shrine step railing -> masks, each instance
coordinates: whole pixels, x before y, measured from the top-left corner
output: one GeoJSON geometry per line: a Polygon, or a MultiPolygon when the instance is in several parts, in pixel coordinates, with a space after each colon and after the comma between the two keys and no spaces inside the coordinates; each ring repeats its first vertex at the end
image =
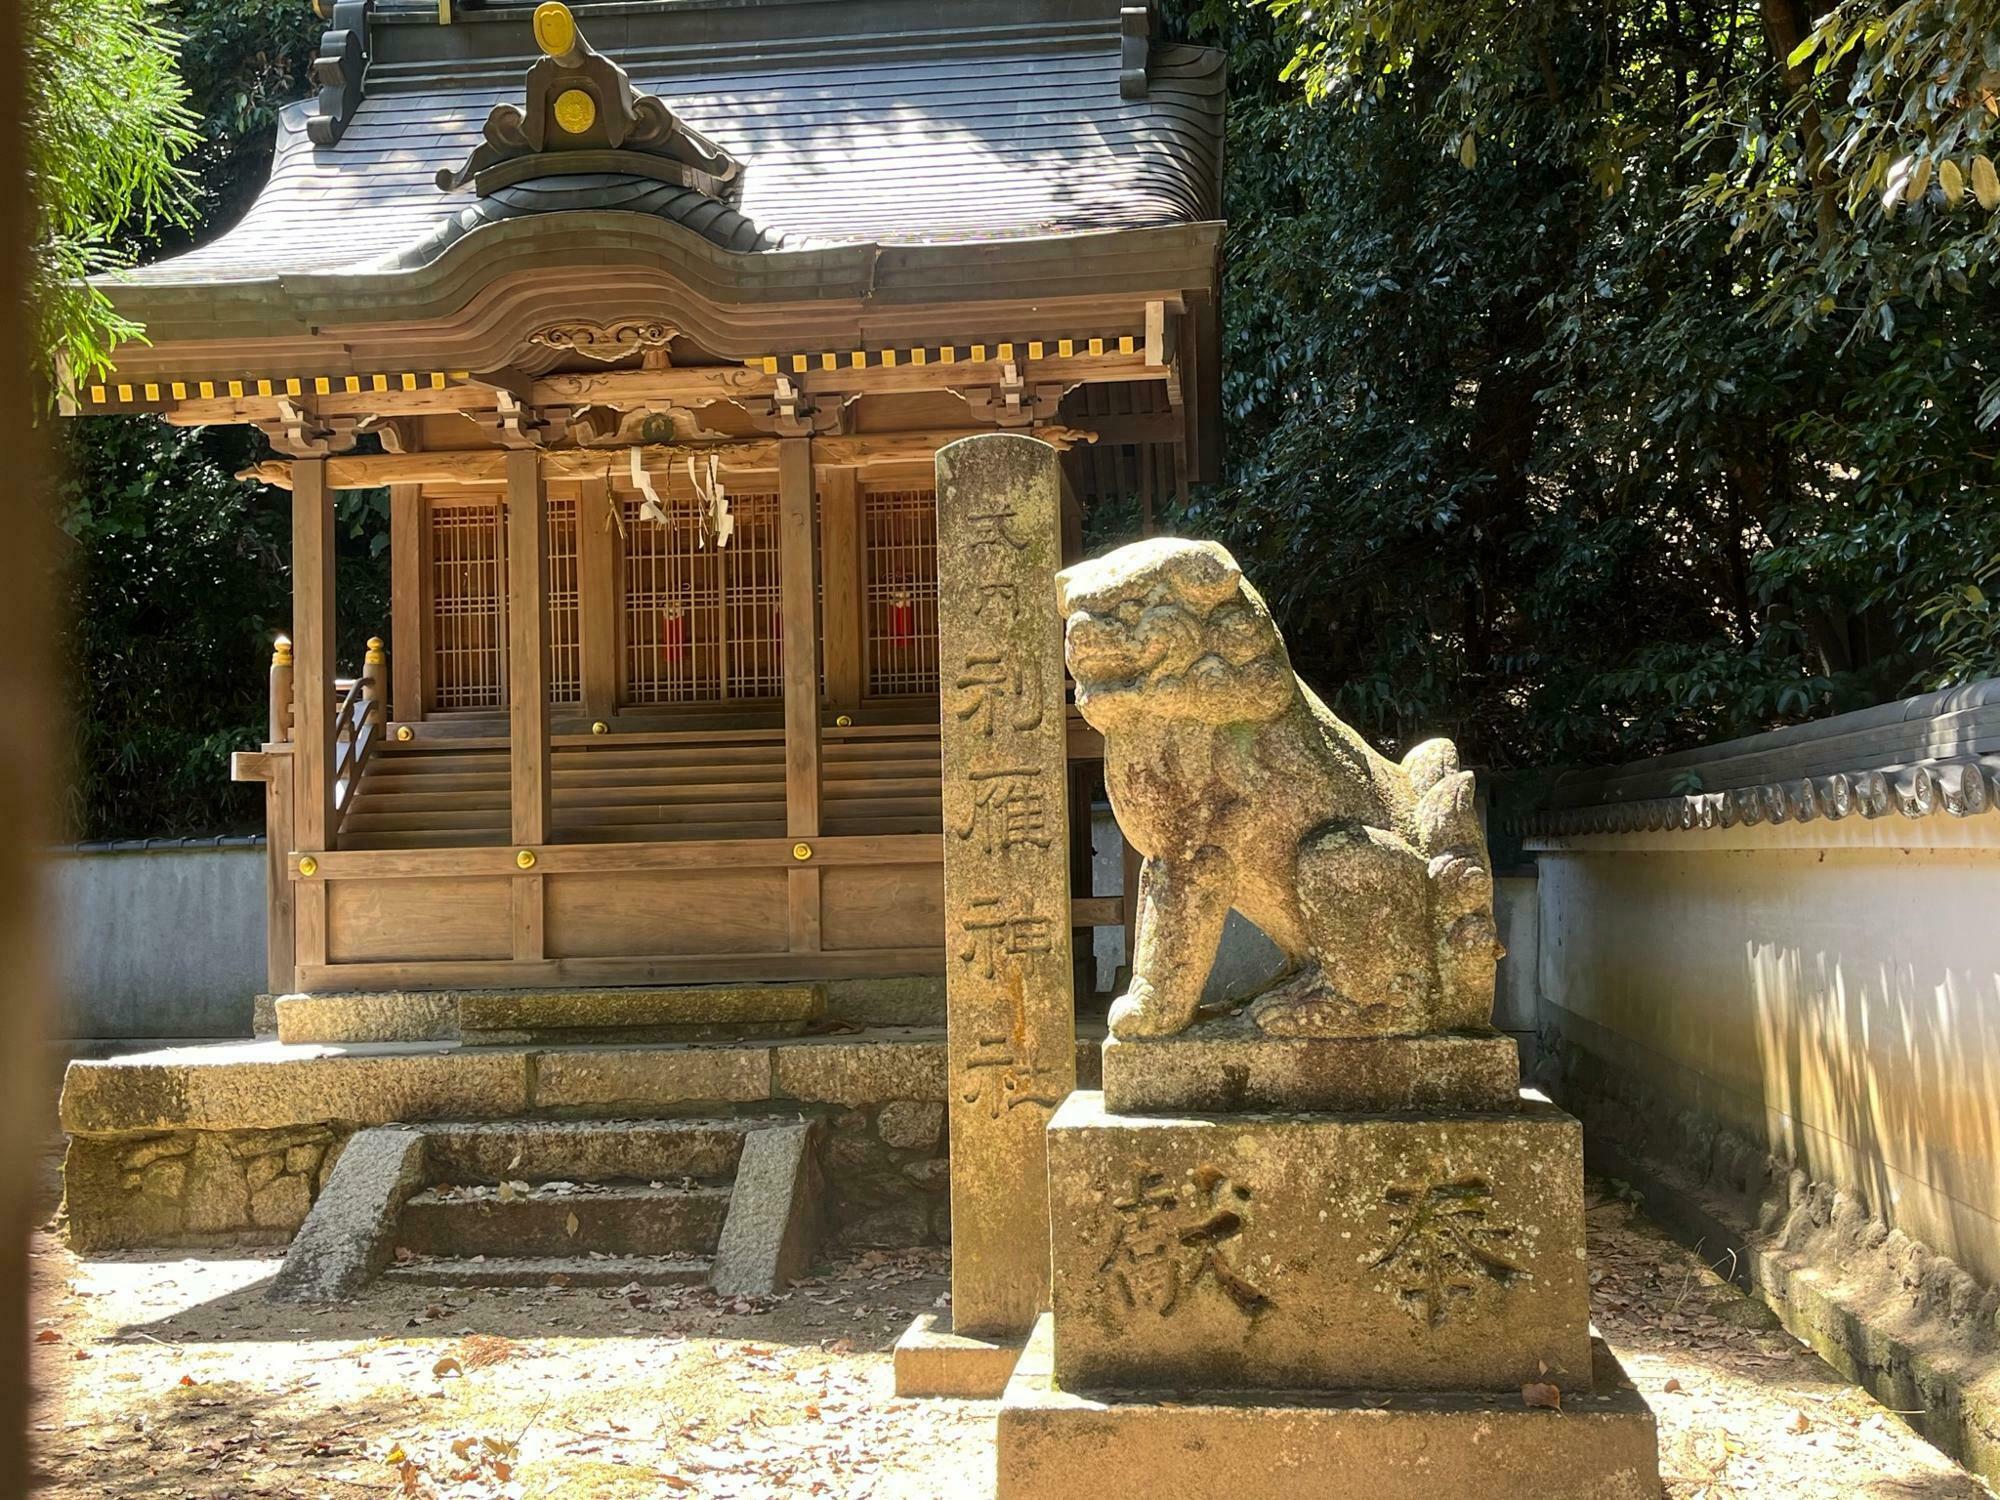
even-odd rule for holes
{"type": "MultiPolygon", "coordinates": [[[[387,657],[382,639],[370,638],[361,674],[352,678],[338,678],[330,685],[334,700],[334,758],[331,775],[336,828],[355,800],[366,766],[387,725],[384,698],[388,677],[387,657]]],[[[294,667],[290,640],[279,636],[270,666],[269,739],[272,744],[291,743],[294,734],[295,702],[294,667]]]]}

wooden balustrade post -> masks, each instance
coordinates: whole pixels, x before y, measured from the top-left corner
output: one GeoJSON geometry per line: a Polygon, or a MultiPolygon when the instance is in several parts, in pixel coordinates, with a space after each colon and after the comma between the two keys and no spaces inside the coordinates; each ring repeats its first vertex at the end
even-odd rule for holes
{"type": "Polygon", "coordinates": [[[372,725],[379,735],[385,720],[383,705],[388,687],[389,667],[384,641],[378,637],[371,637],[368,641],[361,682],[360,693],[364,707],[355,727],[357,743],[362,730],[372,725]]]}
{"type": "Polygon", "coordinates": [[[293,646],[289,638],[281,633],[276,639],[269,669],[269,725],[267,739],[269,743],[281,743],[291,739],[294,684],[293,646]]]}

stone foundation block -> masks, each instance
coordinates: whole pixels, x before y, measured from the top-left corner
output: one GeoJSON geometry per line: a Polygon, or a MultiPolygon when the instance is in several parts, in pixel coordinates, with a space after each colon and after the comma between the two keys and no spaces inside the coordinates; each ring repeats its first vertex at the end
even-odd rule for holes
{"type": "Polygon", "coordinates": [[[1063,1388],[1357,1389],[1517,1391],[1528,1381],[1582,1382],[1590,1373],[1580,1125],[1527,1091],[1513,1110],[1445,1115],[1160,1117],[1109,1114],[1101,1092],[1071,1094],[1048,1126],[1055,1372],[1063,1388]]]}
{"type": "Polygon", "coordinates": [[[1004,1392],[1022,1354],[1021,1342],[956,1334],[949,1321],[929,1313],[919,1315],[896,1343],[893,1355],[894,1391],[898,1397],[933,1397],[978,1400],[996,1399],[1004,1392]]]}
{"type": "Polygon", "coordinates": [[[772,1065],[768,1048],[686,1047],[682,1048],[583,1049],[546,1052],[537,1056],[533,1096],[536,1107],[558,1109],[628,1109],[638,1113],[665,1108],[684,1108],[691,1103],[762,1101],[771,1094],[772,1065]]]}
{"type": "Polygon", "coordinates": [[[170,1244],[282,1243],[308,1216],[323,1161],[340,1139],[329,1126],[234,1132],[180,1132],[142,1137],[75,1137],[70,1141],[64,1165],[66,1241],[81,1253],[170,1244]]]}
{"type": "Polygon", "coordinates": [[[1239,1014],[1200,1023],[1174,1036],[1106,1041],[1103,1046],[1103,1088],[1107,1108],[1118,1114],[1213,1113],[1272,1110],[1341,1112],[1368,1111],[1492,1110],[1511,1108],[1520,1085],[1518,1050],[1511,1038],[1497,1032],[1347,1039],[1267,1036],[1239,1014]]]}
{"type": "Polygon", "coordinates": [[[647,1033],[669,1034],[755,1025],[797,1026],[819,1018],[825,1011],[825,988],[817,984],[739,984],[705,986],[357,993],[281,996],[273,1004],[277,1037],[287,1044],[463,1041],[513,1045],[545,1037],[594,1036],[603,1039],[647,1033]]]}
{"type": "Polygon", "coordinates": [[[1655,1418],[1603,1344],[1594,1342],[1595,1374],[1590,1394],[1566,1394],[1561,1412],[1525,1407],[1518,1393],[1422,1395],[1387,1392],[1340,1394],[1186,1391],[1166,1401],[1131,1393],[1082,1396],[1057,1383],[1052,1368],[1052,1320],[1044,1316],[1008,1383],[998,1419],[998,1500],[1353,1500],[1439,1500],[1449,1496],[1485,1500],[1655,1500],[1659,1493],[1655,1418]]]}
{"type": "Polygon", "coordinates": [[[60,1108],[62,1128],[74,1135],[110,1135],[149,1131],[236,1131],[285,1128],[307,1121],[338,1121],[350,1127],[426,1118],[492,1118],[519,1115],[529,1110],[529,1055],[516,1051],[471,1052],[451,1047],[424,1051],[353,1051],[262,1042],[230,1042],[185,1047],[110,1059],[73,1061],[66,1070],[60,1108]]]}

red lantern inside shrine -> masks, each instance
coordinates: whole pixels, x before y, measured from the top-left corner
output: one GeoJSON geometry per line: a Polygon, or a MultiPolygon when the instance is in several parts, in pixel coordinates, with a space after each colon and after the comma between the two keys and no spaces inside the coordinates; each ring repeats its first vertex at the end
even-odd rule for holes
{"type": "Polygon", "coordinates": [[[888,628],[889,638],[898,644],[907,643],[914,638],[913,606],[908,591],[898,590],[891,599],[888,614],[888,628]]]}
{"type": "Polygon", "coordinates": [[[686,611],[678,606],[662,612],[660,652],[663,660],[679,666],[686,659],[686,611]]]}

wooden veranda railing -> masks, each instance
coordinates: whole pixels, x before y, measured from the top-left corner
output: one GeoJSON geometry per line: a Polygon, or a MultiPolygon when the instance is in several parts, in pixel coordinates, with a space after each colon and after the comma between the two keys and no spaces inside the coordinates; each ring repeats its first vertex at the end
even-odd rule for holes
{"type": "MultiPolygon", "coordinates": [[[[331,772],[336,830],[353,802],[370,756],[385,729],[384,696],[388,680],[388,662],[383,640],[370,638],[361,676],[332,681],[334,754],[331,772]]],[[[290,640],[280,636],[270,666],[269,740],[276,745],[294,740],[295,702],[294,667],[290,640]]]]}

